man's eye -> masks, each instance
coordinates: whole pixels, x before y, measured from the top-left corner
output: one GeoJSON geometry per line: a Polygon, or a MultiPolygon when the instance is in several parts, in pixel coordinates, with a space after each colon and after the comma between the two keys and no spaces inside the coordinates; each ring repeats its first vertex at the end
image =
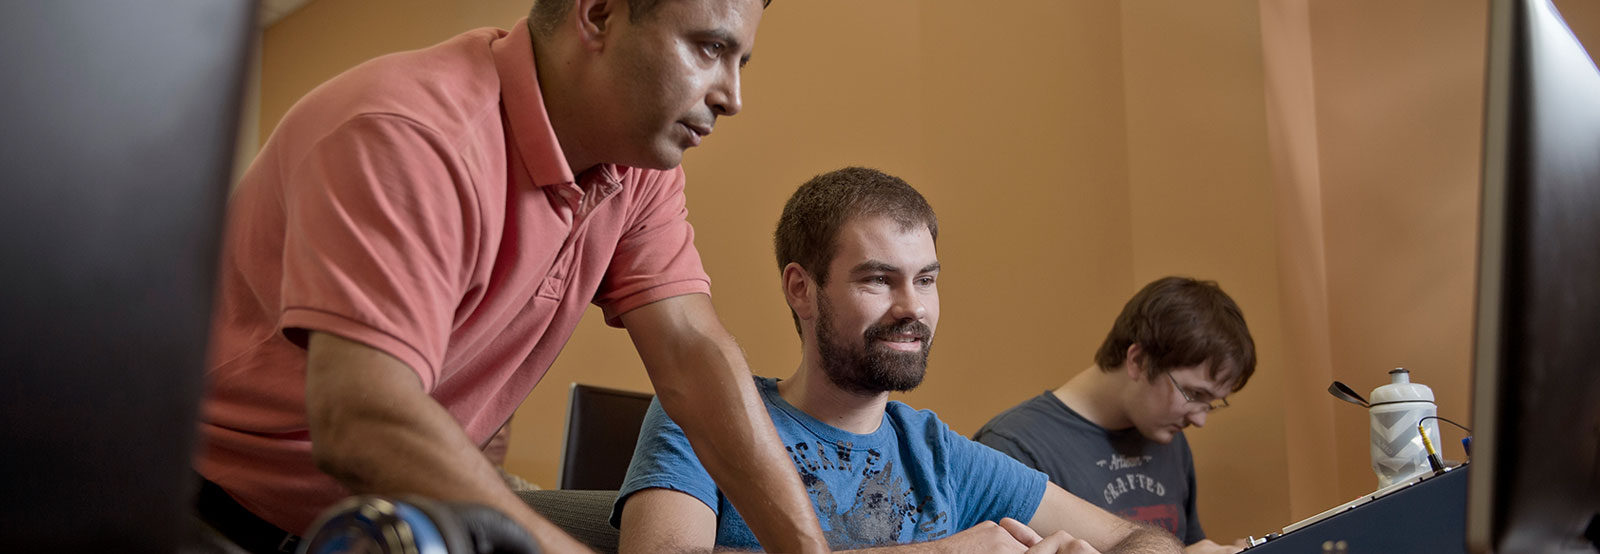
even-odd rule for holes
{"type": "Polygon", "coordinates": [[[922,277],[917,280],[917,284],[924,286],[929,286],[934,284],[935,280],[933,277],[922,277]]]}
{"type": "Polygon", "coordinates": [[[726,47],[725,43],[718,42],[706,42],[702,47],[707,55],[713,57],[719,57],[726,47]]]}
{"type": "Polygon", "coordinates": [[[876,284],[878,285],[887,284],[887,278],[883,276],[870,276],[863,281],[869,284],[876,284]]]}

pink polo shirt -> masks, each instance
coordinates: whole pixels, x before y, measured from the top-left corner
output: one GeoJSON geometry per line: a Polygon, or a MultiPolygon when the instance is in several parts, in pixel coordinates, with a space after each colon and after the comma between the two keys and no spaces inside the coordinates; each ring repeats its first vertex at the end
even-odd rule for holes
{"type": "Polygon", "coordinates": [[[591,302],[603,308],[608,324],[619,325],[620,314],[665,297],[710,292],[686,217],[683,173],[601,165],[573,179],[544,109],[525,20],[511,30],[477,29],[426,49],[383,56],[355,67],[313,90],[285,116],[230,200],[202,423],[203,445],[196,469],[259,516],[292,532],[304,532],[319,511],[349,493],[313,466],[305,405],[305,338],[310,330],[332,333],[380,349],[414,368],[423,386],[479,444],[486,443],[546,372],[591,302]]]}

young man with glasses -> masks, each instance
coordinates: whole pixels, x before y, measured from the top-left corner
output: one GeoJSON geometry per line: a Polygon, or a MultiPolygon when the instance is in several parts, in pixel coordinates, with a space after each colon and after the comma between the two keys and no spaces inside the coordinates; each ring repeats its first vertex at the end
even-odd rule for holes
{"type": "Polygon", "coordinates": [[[1186,552],[1237,552],[1239,548],[1207,541],[1196,515],[1196,489],[1192,455],[1181,429],[1190,425],[1203,427],[1210,412],[1228,406],[1227,396],[1243,388],[1256,367],[1254,344],[1239,307],[1213,282],[1168,276],[1148,284],[1127,303],[1095,356],[1095,363],[1055,390],[1046,392],[994,417],[973,438],[1047,474],[1054,483],[1112,513],[1167,529],[1188,545],[1186,552]]]}

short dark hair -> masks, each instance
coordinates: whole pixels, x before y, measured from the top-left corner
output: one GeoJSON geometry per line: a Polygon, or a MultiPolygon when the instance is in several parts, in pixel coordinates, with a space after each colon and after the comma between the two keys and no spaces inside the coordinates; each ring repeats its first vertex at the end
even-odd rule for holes
{"type": "MultiPolygon", "coordinates": [[[[810,274],[819,286],[827,282],[829,269],[837,250],[837,236],[840,228],[852,218],[867,216],[888,216],[909,231],[917,225],[925,225],[936,245],[938,236],[938,223],[935,213],[922,195],[903,180],[874,169],[859,167],[847,167],[815,176],[800,186],[786,202],[774,233],[774,249],[780,274],[789,263],[796,263],[810,274]]],[[[794,321],[798,332],[799,324],[797,316],[794,321]]]]}
{"type": "MultiPolygon", "coordinates": [[[[535,0],[528,14],[531,31],[540,36],[546,36],[551,32],[565,19],[572,4],[572,0],[535,0]]],[[[627,0],[630,23],[638,23],[654,12],[663,0],[627,0]]],[[[772,0],[762,0],[764,8],[770,5],[772,0]]]]}
{"type": "Polygon", "coordinates": [[[1254,343],[1239,306],[1214,282],[1172,276],[1152,281],[1128,301],[1095,356],[1095,361],[1102,371],[1114,371],[1125,362],[1129,345],[1138,344],[1146,362],[1147,379],[1153,379],[1174,369],[1206,364],[1209,379],[1224,381],[1234,380],[1233,391],[1241,390],[1254,371],[1256,362],[1254,343]]]}

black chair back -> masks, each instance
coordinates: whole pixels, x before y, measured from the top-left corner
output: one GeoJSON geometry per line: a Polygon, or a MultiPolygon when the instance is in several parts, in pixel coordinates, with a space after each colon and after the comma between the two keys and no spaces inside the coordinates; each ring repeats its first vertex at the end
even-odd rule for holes
{"type": "Polygon", "coordinates": [[[572,387],[560,476],[560,488],[570,490],[616,490],[620,488],[636,444],[642,421],[654,395],[574,383],[572,387]]]}

